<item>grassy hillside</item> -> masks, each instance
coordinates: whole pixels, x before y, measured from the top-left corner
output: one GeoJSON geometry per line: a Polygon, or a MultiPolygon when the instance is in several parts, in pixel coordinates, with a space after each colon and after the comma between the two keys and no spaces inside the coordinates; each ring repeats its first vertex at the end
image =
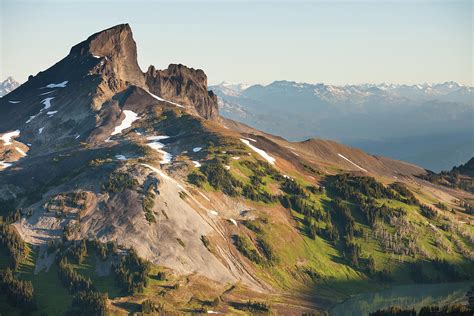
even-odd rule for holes
{"type": "MultiPolygon", "coordinates": [[[[45,219],[54,216],[62,232],[44,237],[61,237],[41,247],[26,244],[15,229],[21,217],[28,219],[32,215],[25,210],[5,216],[0,245],[0,268],[3,274],[10,267],[14,273],[1,283],[8,291],[0,295],[0,309],[8,314],[19,314],[21,304],[11,298],[16,297],[37,314],[59,315],[69,311],[95,314],[107,309],[115,314],[146,311],[176,313],[216,311],[237,314],[276,311],[285,315],[325,309],[350,295],[394,284],[449,282],[474,279],[474,229],[456,217],[457,211],[416,186],[372,173],[347,173],[335,164],[320,168],[306,160],[298,160],[296,153],[288,153],[275,165],[270,164],[237,137],[229,136],[212,124],[176,111],[168,111],[134,125],[141,135],[169,135],[173,141],[165,142],[166,150],[174,155],[174,163],[161,168],[171,179],[166,194],[166,178],[143,173],[142,163],[156,164],[160,156],[146,145],[146,139],[139,139],[136,132],[129,132],[127,144],[89,155],[81,162],[88,171],[73,189],[48,195],[36,209],[45,219]],[[151,248],[152,242],[165,243],[179,261],[186,252],[201,247],[199,255],[238,269],[235,283],[217,282],[195,272],[177,273],[172,265],[159,266],[145,260],[145,255],[112,243],[104,244],[90,240],[84,223],[89,219],[89,230],[94,228],[96,217],[104,228],[98,236],[122,242],[132,234],[146,232],[139,240],[148,256],[156,259],[165,248],[151,248]],[[196,217],[184,218],[189,221],[186,227],[176,227],[185,221],[170,222],[171,212],[182,213],[185,202],[196,217]],[[193,236],[190,231],[198,217],[210,228],[193,236]],[[126,227],[131,230],[115,239],[108,232],[126,227]],[[161,230],[171,237],[166,240],[152,234],[161,230]],[[125,161],[115,159],[119,153],[131,157],[125,161]]],[[[73,179],[65,170],[55,187],[73,179]]],[[[275,146],[279,150],[276,144],[268,142],[265,146],[275,146]]]]}
{"type": "MultiPolygon", "coordinates": [[[[237,248],[262,278],[274,286],[288,290],[296,288],[314,292],[319,296],[334,297],[335,291],[339,297],[379,286],[385,283],[444,282],[473,279],[472,258],[473,254],[472,231],[452,222],[449,212],[423,203],[402,183],[383,184],[371,177],[346,174],[318,176],[312,183],[298,173],[282,174],[267,163],[256,159],[251,155],[240,153],[237,158],[213,154],[200,170],[192,172],[193,183],[207,190],[225,191],[232,195],[242,195],[252,202],[259,211],[257,219],[241,222],[245,227],[233,241],[238,243],[237,248]]],[[[219,148],[216,152],[228,152],[231,148],[219,148]]]]}

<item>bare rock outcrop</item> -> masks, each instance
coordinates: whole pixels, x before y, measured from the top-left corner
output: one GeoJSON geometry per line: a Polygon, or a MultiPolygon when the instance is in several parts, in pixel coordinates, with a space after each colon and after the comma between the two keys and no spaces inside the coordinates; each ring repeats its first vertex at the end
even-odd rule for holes
{"type": "Polygon", "coordinates": [[[107,67],[103,70],[104,74],[114,74],[116,78],[137,86],[144,87],[144,77],[138,64],[137,59],[137,49],[130,26],[127,24],[121,24],[94,34],[84,41],[72,47],[70,55],[76,57],[89,56],[91,55],[96,58],[105,58],[107,67]]]}
{"type": "Polygon", "coordinates": [[[204,71],[187,67],[181,64],[170,64],[167,69],[161,70],[157,70],[151,65],[145,75],[146,84],[151,92],[164,98],[184,105],[193,107],[199,115],[207,119],[217,119],[219,115],[217,101],[217,96],[211,91],[207,91],[207,77],[204,71]]]}

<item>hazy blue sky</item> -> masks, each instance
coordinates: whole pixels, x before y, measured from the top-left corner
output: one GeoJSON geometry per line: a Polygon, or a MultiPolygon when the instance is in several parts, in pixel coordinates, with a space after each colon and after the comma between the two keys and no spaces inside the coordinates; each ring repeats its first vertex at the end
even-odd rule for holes
{"type": "Polygon", "coordinates": [[[151,64],[163,69],[170,63],[180,63],[205,70],[211,84],[222,81],[254,83],[268,83],[274,80],[290,80],[315,83],[320,82],[336,84],[389,82],[404,83],[442,82],[452,80],[471,85],[473,80],[473,1],[215,1],[131,1],[110,0],[96,1],[0,0],[0,61],[0,80],[10,75],[22,81],[31,75],[47,68],[67,54],[71,46],[83,40],[96,31],[124,22],[130,23],[138,46],[139,63],[144,71],[151,64]]]}

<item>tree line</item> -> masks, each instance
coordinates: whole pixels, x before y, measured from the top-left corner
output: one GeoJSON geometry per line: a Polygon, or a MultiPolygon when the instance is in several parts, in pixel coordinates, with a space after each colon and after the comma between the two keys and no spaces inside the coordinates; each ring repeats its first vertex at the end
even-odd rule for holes
{"type": "Polygon", "coordinates": [[[12,261],[11,269],[15,270],[19,267],[20,263],[28,257],[29,251],[27,244],[23,241],[21,237],[13,226],[9,224],[5,223],[0,223],[0,245],[6,248],[12,261]]]}

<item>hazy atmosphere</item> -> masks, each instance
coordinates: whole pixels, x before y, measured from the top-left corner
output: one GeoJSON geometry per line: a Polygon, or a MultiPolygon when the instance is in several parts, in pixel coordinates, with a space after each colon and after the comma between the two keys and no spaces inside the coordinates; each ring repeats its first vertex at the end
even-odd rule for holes
{"type": "Polygon", "coordinates": [[[474,316],[474,166],[473,1],[374,1],[266,1],[0,0],[0,316],[253,315],[376,316],[474,316]]]}
{"type": "Polygon", "coordinates": [[[131,23],[137,43],[139,64],[144,71],[151,64],[163,69],[170,63],[182,63],[195,68],[205,69],[211,85],[223,81],[267,84],[275,80],[290,80],[301,82],[336,84],[361,83],[416,83],[453,81],[472,86],[473,53],[472,48],[472,1],[236,1],[70,1],[2,0],[0,10],[1,29],[0,52],[0,79],[10,75],[21,81],[47,67],[66,55],[70,46],[97,31],[124,22],[131,23]]]}

